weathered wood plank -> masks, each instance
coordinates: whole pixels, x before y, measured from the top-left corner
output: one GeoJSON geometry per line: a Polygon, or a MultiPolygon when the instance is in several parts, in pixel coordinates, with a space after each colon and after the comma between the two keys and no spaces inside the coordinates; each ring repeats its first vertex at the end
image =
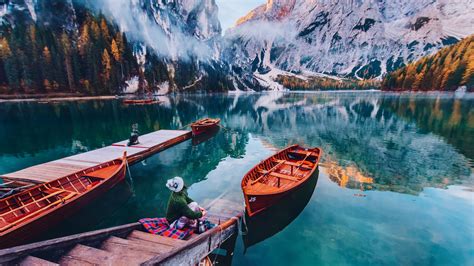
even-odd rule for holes
{"type": "Polygon", "coordinates": [[[168,246],[173,248],[182,245],[186,244],[185,240],[174,239],[157,235],[154,235],[149,233],[136,230],[135,229],[128,237],[130,238],[134,238],[147,241],[156,243],[168,246]]]}
{"type": "Polygon", "coordinates": [[[0,250],[0,264],[15,260],[31,254],[38,254],[44,252],[49,252],[55,250],[64,250],[71,248],[77,244],[82,243],[86,244],[91,242],[104,240],[111,236],[125,236],[133,230],[139,230],[143,227],[139,222],[133,223],[110,228],[93,231],[80,234],[53,239],[25,245],[6,249],[0,250]]]}
{"type": "Polygon", "coordinates": [[[127,237],[127,240],[131,242],[134,246],[135,245],[143,247],[148,247],[154,252],[163,253],[171,251],[173,248],[173,247],[166,245],[158,243],[142,240],[135,238],[131,237],[127,237]]]}
{"type": "Polygon", "coordinates": [[[132,164],[144,159],[146,157],[175,145],[191,137],[191,131],[175,130],[160,130],[140,136],[141,147],[130,147],[126,146],[128,140],[121,141],[113,145],[86,152],[46,163],[37,165],[14,172],[2,175],[1,177],[22,181],[40,183],[52,181],[62,177],[93,166],[99,164],[116,159],[122,156],[125,150],[129,159],[129,163],[132,164]]]}
{"type": "Polygon", "coordinates": [[[78,260],[86,263],[91,264],[97,265],[105,262],[110,260],[113,256],[113,254],[109,252],[84,245],[78,244],[70,251],[64,256],[63,256],[59,262],[60,265],[67,265],[69,260],[78,260]]]}
{"type": "Polygon", "coordinates": [[[27,257],[18,263],[19,266],[55,266],[60,265],[43,259],[31,256],[29,256],[27,257]]]}
{"type": "Polygon", "coordinates": [[[144,246],[140,248],[130,244],[131,243],[123,238],[123,241],[117,238],[111,237],[105,241],[101,247],[101,249],[109,252],[121,257],[127,257],[128,259],[138,263],[143,262],[147,260],[160,253],[158,252],[154,252],[150,251],[144,246]]]}

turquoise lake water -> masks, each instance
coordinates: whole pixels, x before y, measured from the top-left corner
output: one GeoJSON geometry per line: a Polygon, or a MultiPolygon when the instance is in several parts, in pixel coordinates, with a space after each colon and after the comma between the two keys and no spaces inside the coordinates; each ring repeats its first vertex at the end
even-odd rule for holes
{"type": "Polygon", "coordinates": [[[263,221],[250,221],[247,234],[238,236],[233,261],[236,265],[474,265],[474,129],[474,95],[468,94],[460,98],[452,94],[389,94],[377,92],[326,92],[322,93],[277,93],[226,95],[183,95],[160,97],[164,104],[145,106],[123,106],[119,100],[50,103],[44,104],[31,102],[0,103],[0,174],[108,145],[128,137],[132,123],[138,123],[141,134],[161,129],[177,129],[205,116],[221,118],[224,128],[211,138],[199,144],[187,141],[131,167],[131,177],[102,197],[100,201],[67,220],[59,230],[47,233],[47,238],[133,222],[140,218],[164,216],[169,192],[164,185],[167,179],[177,175],[184,177],[192,198],[202,203],[223,194],[225,198],[242,202],[240,183],[242,177],[250,168],[279,149],[293,143],[324,148],[324,155],[319,172],[314,181],[286,204],[273,211],[263,221]]]}

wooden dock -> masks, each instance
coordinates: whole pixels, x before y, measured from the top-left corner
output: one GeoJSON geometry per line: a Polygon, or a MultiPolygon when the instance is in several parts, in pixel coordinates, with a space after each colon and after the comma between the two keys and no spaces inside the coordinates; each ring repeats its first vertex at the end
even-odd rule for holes
{"type": "Polygon", "coordinates": [[[49,182],[57,179],[86,169],[121,157],[126,150],[129,164],[135,163],[153,154],[164,150],[181,142],[191,138],[192,134],[191,131],[175,130],[159,130],[139,137],[140,144],[131,146],[127,146],[127,140],[115,143],[109,146],[49,162],[27,168],[11,173],[5,174],[0,176],[5,181],[12,181],[32,183],[40,183],[49,182]]]}
{"type": "Polygon", "coordinates": [[[223,199],[217,199],[208,206],[208,219],[219,226],[199,235],[195,234],[186,240],[178,240],[147,233],[139,223],[133,223],[115,227],[44,241],[16,247],[0,250],[0,264],[29,265],[196,265],[213,251],[217,249],[224,250],[227,255],[231,259],[238,231],[238,223],[243,213],[243,205],[223,199]]]}

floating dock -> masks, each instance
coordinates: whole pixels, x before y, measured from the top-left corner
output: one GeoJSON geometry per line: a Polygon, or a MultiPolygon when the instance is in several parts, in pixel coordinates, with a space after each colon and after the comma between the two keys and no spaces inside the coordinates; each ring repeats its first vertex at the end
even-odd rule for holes
{"type": "Polygon", "coordinates": [[[86,169],[118,158],[122,157],[124,152],[127,152],[128,163],[132,164],[144,159],[151,155],[164,150],[188,139],[192,137],[191,131],[175,130],[159,130],[139,137],[140,144],[131,146],[127,146],[127,140],[115,143],[109,146],[42,164],[23,169],[12,173],[5,174],[0,176],[5,181],[9,181],[24,182],[36,184],[49,182],[57,179],[86,169]]]}
{"type": "MultiPolygon", "coordinates": [[[[225,259],[231,261],[238,230],[238,223],[243,214],[243,206],[232,201],[221,199],[217,199],[208,206],[208,219],[218,226],[202,234],[195,234],[186,240],[179,240],[147,233],[139,223],[133,223],[105,229],[78,234],[6,249],[0,251],[0,264],[29,265],[196,265],[202,260],[211,254],[214,250],[219,249],[220,253],[225,253],[225,259]]],[[[211,255],[212,260],[215,255],[211,255]]]]}

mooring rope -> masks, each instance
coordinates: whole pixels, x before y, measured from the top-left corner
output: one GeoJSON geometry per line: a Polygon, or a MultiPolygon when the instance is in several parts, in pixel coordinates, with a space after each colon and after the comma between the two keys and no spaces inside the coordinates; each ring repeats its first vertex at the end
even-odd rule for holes
{"type": "Polygon", "coordinates": [[[126,161],[126,165],[129,178],[130,181],[129,182],[130,187],[132,191],[131,191],[134,196],[135,193],[134,188],[134,184],[130,169],[129,164],[127,159],[126,161]]]}

